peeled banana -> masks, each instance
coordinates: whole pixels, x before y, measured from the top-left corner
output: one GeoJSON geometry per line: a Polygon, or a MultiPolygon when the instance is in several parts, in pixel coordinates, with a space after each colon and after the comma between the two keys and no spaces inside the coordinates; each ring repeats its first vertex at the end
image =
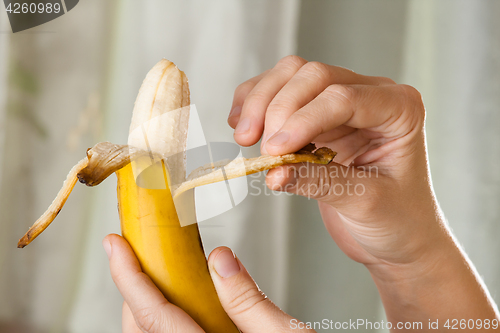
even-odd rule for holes
{"type": "Polygon", "coordinates": [[[210,276],[197,224],[181,227],[170,191],[168,182],[185,179],[185,165],[183,153],[186,147],[187,127],[189,112],[181,108],[189,106],[189,90],[186,76],[170,61],[163,59],[150,70],[141,87],[135,103],[129,134],[129,146],[161,156],[147,165],[148,170],[134,170],[134,165],[141,163],[139,159],[117,171],[118,185],[118,205],[123,237],[128,241],[136,254],[143,270],[152,280],[170,302],[178,306],[188,313],[206,332],[239,332],[222,307],[210,276]],[[152,184],[146,187],[138,186],[136,180],[140,176],[144,184],[152,184]]]}

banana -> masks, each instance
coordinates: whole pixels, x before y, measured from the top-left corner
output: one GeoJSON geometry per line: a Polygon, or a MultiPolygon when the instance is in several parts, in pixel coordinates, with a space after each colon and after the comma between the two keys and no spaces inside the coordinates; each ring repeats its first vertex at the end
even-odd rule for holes
{"type": "Polygon", "coordinates": [[[182,111],[183,107],[189,107],[189,90],[186,76],[173,63],[163,59],[148,73],[142,85],[135,103],[130,129],[129,146],[136,147],[141,150],[147,150],[162,157],[145,168],[134,169],[134,164],[140,164],[140,160],[136,160],[116,172],[118,180],[118,205],[123,237],[128,241],[136,254],[143,270],[152,280],[170,302],[178,306],[188,313],[206,332],[239,332],[222,307],[210,276],[197,224],[181,227],[170,191],[169,181],[182,181],[185,176],[185,165],[183,153],[187,135],[188,111],[182,111]],[[136,177],[141,178],[143,184],[153,184],[148,188],[137,185],[136,177]],[[177,180],[173,177],[182,178],[177,180]]]}
{"type": "Polygon", "coordinates": [[[87,150],[87,156],[76,164],[69,173],[61,189],[47,210],[18,242],[19,249],[25,247],[50,225],[62,208],[77,181],[90,186],[96,186],[115,171],[118,179],[117,193],[122,234],[132,247],[143,269],[169,301],[185,311],[208,333],[217,332],[240,332],[223,309],[210,276],[197,224],[181,226],[179,216],[195,216],[192,188],[270,169],[283,165],[303,162],[329,164],[337,154],[326,147],[317,149],[312,143],[295,153],[278,156],[261,156],[257,158],[215,162],[195,170],[186,179],[185,170],[185,154],[190,101],[188,81],[185,74],[170,61],[163,59],[150,70],[142,84],[135,103],[129,133],[128,145],[119,145],[108,142],[102,142],[87,150]]]}

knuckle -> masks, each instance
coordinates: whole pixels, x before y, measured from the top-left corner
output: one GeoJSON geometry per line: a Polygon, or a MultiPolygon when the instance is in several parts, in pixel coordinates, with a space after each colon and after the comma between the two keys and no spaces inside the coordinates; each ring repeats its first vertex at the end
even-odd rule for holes
{"type": "Polygon", "coordinates": [[[415,88],[412,86],[406,84],[403,84],[399,85],[405,95],[407,96],[411,99],[415,101],[421,101],[422,99],[420,92],[415,88]]]}
{"type": "Polygon", "coordinates": [[[304,59],[298,56],[294,55],[288,55],[278,61],[278,65],[281,67],[282,66],[286,68],[292,68],[297,69],[303,66],[303,65],[308,62],[304,59]]]}
{"type": "Polygon", "coordinates": [[[130,274],[127,272],[112,272],[112,276],[113,280],[117,286],[125,286],[129,284],[129,282],[128,284],[130,274]]]}
{"type": "Polygon", "coordinates": [[[306,75],[316,77],[319,79],[327,79],[329,75],[330,70],[329,66],[323,63],[315,61],[313,61],[306,63],[301,69],[301,71],[306,75]]]}
{"type": "Polygon", "coordinates": [[[389,85],[398,84],[395,81],[390,78],[386,77],[379,76],[375,78],[379,81],[379,85],[389,85]]]}
{"type": "Polygon", "coordinates": [[[268,94],[267,91],[260,89],[254,89],[247,95],[244,102],[247,108],[251,110],[255,107],[261,105],[261,102],[266,100],[268,98],[268,94]]]}
{"type": "Polygon", "coordinates": [[[134,313],[134,317],[137,325],[142,332],[149,333],[172,332],[178,332],[178,327],[176,324],[176,316],[171,313],[172,319],[164,315],[167,311],[169,313],[168,302],[163,303],[154,307],[146,307],[139,310],[134,313]]]}
{"type": "Polygon", "coordinates": [[[319,122],[318,119],[320,116],[320,114],[314,115],[308,112],[304,112],[301,111],[297,112],[293,115],[293,121],[297,124],[301,124],[301,127],[308,129],[310,131],[314,131],[320,133],[321,133],[323,129],[321,127],[322,122],[319,122]],[[320,127],[318,130],[318,126],[320,127]]]}
{"type": "Polygon", "coordinates": [[[327,87],[324,92],[324,97],[331,102],[335,104],[339,103],[342,105],[350,105],[354,99],[356,93],[354,88],[350,86],[342,85],[338,84],[334,84],[327,87]]]}
{"type": "Polygon", "coordinates": [[[155,332],[154,329],[158,322],[158,317],[156,312],[154,309],[147,307],[148,308],[144,308],[137,311],[134,316],[136,321],[137,326],[144,332],[151,333],[155,332]]]}
{"type": "Polygon", "coordinates": [[[423,101],[422,95],[417,89],[412,86],[404,84],[398,85],[402,91],[404,98],[405,102],[405,106],[408,110],[412,110],[420,114],[425,119],[425,107],[423,101]]]}
{"type": "Polygon", "coordinates": [[[256,85],[252,82],[250,81],[246,81],[237,86],[237,87],[235,90],[235,96],[240,95],[245,95],[249,93],[253,88],[256,85]]]}
{"type": "Polygon", "coordinates": [[[287,121],[288,125],[293,127],[293,126],[302,128],[302,132],[306,132],[310,135],[315,137],[325,131],[325,126],[326,111],[318,111],[313,113],[303,110],[299,110],[292,115],[287,121]]]}
{"type": "Polygon", "coordinates": [[[268,107],[268,112],[273,112],[271,113],[279,112],[290,109],[295,107],[294,99],[284,96],[276,96],[271,102],[268,107]]]}
{"type": "Polygon", "coordinates": [[[257,288],[253,286],[244,286],[238,293],[236,297],[229,302],[228,307],[230,309],[228,312],[231,316],[235,316],[240,315],[247,312],[253,308],[258,304],[267,300],[267,297],[257,288]]]}

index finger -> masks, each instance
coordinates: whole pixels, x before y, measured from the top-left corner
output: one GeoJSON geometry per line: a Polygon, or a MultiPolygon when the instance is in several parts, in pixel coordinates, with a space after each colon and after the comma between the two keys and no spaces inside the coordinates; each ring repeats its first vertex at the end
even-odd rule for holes
{"type": "Polygon", "coordinates": [[[267,141],[266,148],[267,152],[272,155],[280,155],[296,151],[313,141],[318,136],[342,125],[360,129],[369,129],[374,139],[378,139],[382,143],[395,138],[400,137],[408,133],[417,126],[423,126],[424,114],[424,107],[419,93],[414,88],[404,85],[387,85],[381,86],[359,85],[331,85],[317,97],[308,104],[291,115],[276,134],[267,141]]]}
{"type": "Polygon", "coordinates": [[[270,72],[270,68],[262,73],[240,84],[235,90],[233,98],[233,102],[231,108],[230,114],[228,116],[228,124],[234,129],[238,123],[242,109],[242,106],[246,97],[260,80],[270,72]]]}

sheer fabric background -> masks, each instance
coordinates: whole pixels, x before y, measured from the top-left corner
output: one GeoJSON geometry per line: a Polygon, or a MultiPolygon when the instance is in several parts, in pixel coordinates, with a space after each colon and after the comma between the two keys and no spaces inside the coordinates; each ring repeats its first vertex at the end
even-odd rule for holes
{"type": "MultiPolygon", "coordinates": [[[[23,33],[11,34],[4,10],[0,15],[0,166],[0,332],[120,332],[121,297],[112,282],[101,240],[108,232],[119,232],[114,176],[92,190],[77,185],[64,210],[45,234],[24,250],[15,249],[16,241],[52,200],[69,168],[81,157],[86,148],[99,141],[126,142],[133,103],[145,73],[163,56],[175,62],[190,78],[192,102],[196,104],[208,141],[232,141],[232,130],[225,124],[235,86],[275,64],[283,56],[294,53],[310,59],[347,67],[364,74],[388,76],[399,82],[414,85],[422,92],[427,108],[427,128],[431,169],[437,195],[451,226],[498,302],[500,285],[499,249],[500,145],[500,29],[498,21],[500,6],[497,1],[398,1],[285,1],[107,1],[87,0],[59,19],[23,33]]],[[[233,210],[199,225],[207,253],[220,244],[232,247],[265,293],[286,311],[304,321],[366,319],[375,321],[384,317],[378,294],[365,267],[346,258],[325,232],[315,202],[302,198],[268,193],[250,196],[233,210]]],[[[244,149],[245,156],[257,156],[258,147],[244,149]]]]}

